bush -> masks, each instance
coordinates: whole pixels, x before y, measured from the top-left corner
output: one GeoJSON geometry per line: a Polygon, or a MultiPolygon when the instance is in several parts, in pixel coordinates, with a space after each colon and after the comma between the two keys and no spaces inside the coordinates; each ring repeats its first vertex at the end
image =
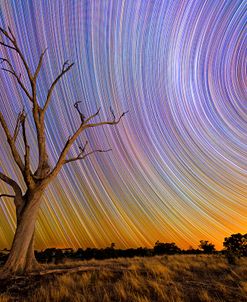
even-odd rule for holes
{"type": "Polygon", "coordinates": [[[211,243],[209,243],[209,241],[204,240],[200,240],[200,245],[198,247],[202,250],[203,250],[204,253],[209,254],[213,254],[211,253],[215,252],[215,245],[211,243]]]}
{"type": "Polygon", "coordinates": [[[154,250],[154,255],[170,254],[174,254],[182,252],[180,251],[182,250],[178,247],[177,247],[175,243],[162,243],[158,241],[155,243],[154,250]]]}
{"type": "Polygon", "coordinates": [[[241,235],[243,234],[238,233],[237,234],[233,234],[229,237],[227,237],[224,239],[223,246],[225,247],[226,255],[227,259],[229,264],[236,264],[236,259],[245,256],[247,256],[247,234],[241,235]]]}

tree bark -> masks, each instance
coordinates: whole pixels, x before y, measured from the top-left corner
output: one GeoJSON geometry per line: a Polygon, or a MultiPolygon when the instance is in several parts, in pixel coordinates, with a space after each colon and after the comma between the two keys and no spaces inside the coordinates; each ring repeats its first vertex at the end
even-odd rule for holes
{"type": "Polygon", "coordinates": [[[29,192],[27,197],[24,197],[25,204],[22,210],[18,212],[17,208],[17,225],[15,234],[10,253],[8,258],[3,268],[1,275],[5,277],[8,275],[24,274],[37,269],[41,267],[40,266],[37,261],[34,254],[34,237],[35,225],[41,201],[42,191],[38,191],[34,192],[29,192]]]}
{"type": "Polygon", "coordinates": [[[42,266],[36,259],[34,252],[34,232],[30,243],[28,249],[26,259],[25,271],[26,273],[36,271],[41,269],[42,267],[42,266]]]}

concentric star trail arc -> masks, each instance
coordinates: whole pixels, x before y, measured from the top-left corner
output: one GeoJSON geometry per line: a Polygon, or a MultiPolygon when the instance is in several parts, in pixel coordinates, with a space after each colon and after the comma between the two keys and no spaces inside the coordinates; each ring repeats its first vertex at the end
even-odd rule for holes
{"type": "MultiPolygon", "coordinates": [[[[76,63],[58,84],[46,117],[46,129],[50,161],[54,166],[66,141],[81,122],[73,104],[81,100],[80,107],[85,116],[89,116],[101,108],[97,121],[112,118],[111,107],[117,116],[123,112],[129,110],[119,125],[112,127],[108,126],[87,130],[82,134],[70,152],[70,157],[78,154],[78,147],[89,141],[88,150],[113,148],[111,152],[91,155],[84,160],[68,164],[46,191],[36,228],[36,249],[43,249],[49,247],[105,247],[113,242],[120,248],[143,246],[152,247],[156,241],[175,242],[181,247],[197,246],[200,240],[210,240],[220,249],[224,238],[235,232],[247,232],[247,145],[246,44],[246,1],[240,0],[188,0],[182,1],[102,0],[32,0],[1,0],[0,5],[0,26],[4,28],[11,27],[33,71],[36,67],[41,53],[46,47],[45,62],[38,79],[38,96],[40,104],[44,105],[47,89],[59,72],[65,60],[76,63]]],[[[37,163],[37,147],[31,105],[10,74],[0,71],[0,109],[13,131],[17,116],[23,105],[27,111],[28,126],[27,130],[34,170],[37,163]]],[[[15,229],[15,211],[11,200],[0,200],[0,248],[10,247],[15,229]]],[[[1,140],[0,151],[0,169],[24,185],[12,158],[2,129],[0,129],[1,140]]],[[[24,68],[16,54],[0,47],[1,56],[9,56],[15,69],[20,73],[23,81],[28,80],[24,68]]],[[[12,190],[0,182],[0,191],[6,193],[12,190]]],[[[18,138],[19,149],[24,152],[23,142],[18,138]]]]}

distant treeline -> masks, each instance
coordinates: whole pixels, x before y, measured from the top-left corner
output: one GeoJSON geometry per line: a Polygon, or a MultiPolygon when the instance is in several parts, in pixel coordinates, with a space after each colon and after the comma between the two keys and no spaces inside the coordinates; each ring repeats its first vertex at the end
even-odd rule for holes
{"type": "MultiPolygon", "coordinates": [[[[149,257],[157,255],[191,254],[202,254],[225,253],[235,253],[241,250],[241,254],[238,256],[247,256],[247,234],[243,235],[239,233],[226,238],[223,244],[225,248],[221,251],[215,251],[215,245],[209,242],[210,241],[201,240],[197,249],[191,248],[185,250],[181,249],[174,243],[164,243],[157,241],[153,248],[145,248],[141,247],[137,248],[121,249],[117,249],[113,242],[109,247],[99,249],[95,248],[90,248],[73,250],[72,248],[59,249],[57,248],[49,248],[42,251],[35,251],[35,255],[38,261],[45,263],[60,263],[67,259],[81,260],[100,259],[121,258],[144,257],[149,257]]],[[[8,256],[8,250],[6,249],[0,252],[0,264],[5,262],[8,256]]]]}

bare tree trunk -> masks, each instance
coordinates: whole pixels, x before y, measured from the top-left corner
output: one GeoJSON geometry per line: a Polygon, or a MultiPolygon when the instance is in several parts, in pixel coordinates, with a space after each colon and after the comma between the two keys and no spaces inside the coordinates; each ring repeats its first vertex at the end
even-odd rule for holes
{"type": "Polygon", "coordinates": [[[25,272],[30,272],[34,271],[39,270],[43,267],[42,266],[36,259],[34,252],[34,232],[30,243],[28,248],[26,260],[25,272]]]}
{"type": "Polygon", "coordinates": [[[21,274],[29,272],[37,269],[39,265],[35,258],[34,251],[34,235],[35,225],[41,201],[42,191],[38,191],[34,193],[32,191],[27,198],[26,203],[22,210],[17,217],[17,226],[14,238],[9,256],[4,266],[3,270],[2,275],[21,274]]]}

